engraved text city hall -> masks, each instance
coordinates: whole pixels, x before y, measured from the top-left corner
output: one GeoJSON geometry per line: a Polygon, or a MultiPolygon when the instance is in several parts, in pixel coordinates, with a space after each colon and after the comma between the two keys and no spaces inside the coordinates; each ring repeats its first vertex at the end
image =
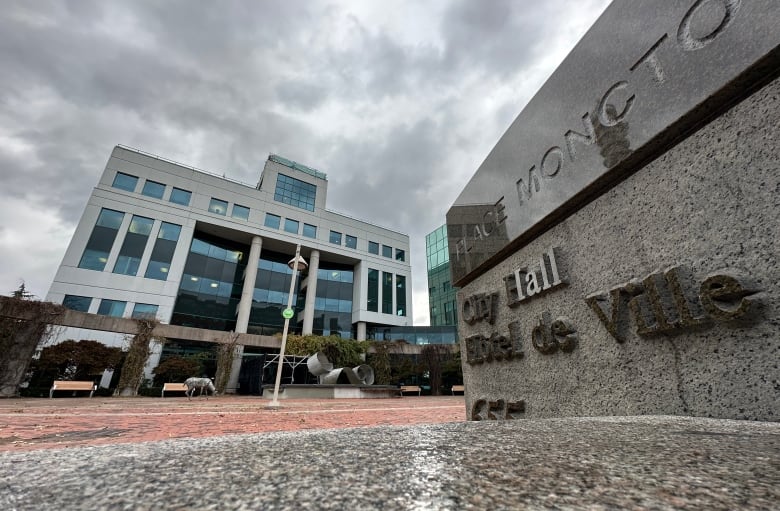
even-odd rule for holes
{"type": "MultiPolygon", "coordinates": [[[[641,279],[634,279],[605,291],[601,291],[585,296],[584,300],[597,316],[609,334],[619,342],[625,342],[633,324],[636,336],[643,337],[658,334],[672,335],[686,329],[708,326],[715,322],[730,322],[752,317],[760,302],[753,296],[760,292],[743,277],[723,272],[708,275],[697,282],[685,266],[676,266],[661,272],[654,272],[641,279]]],[[[559,248],[553,246],[540,256],[534,264],[518,268],[504,278],[504,294],[506,306],[514,310],[526,301],[566,285],[568,281],[558,263],[559,248]]],[[[465,338],[466,360],[471,365],[520,359],[524,357],[523,333],[519,319],[515,319],[506,326],[507,335],[495,330],[490,335],[476,334],[465,338]]],[[[564,315],[554,317],[551,312],[545,311],[536,321],[530,333],[531,346],[541,354],[567,353],[573,351],[579,342],[576,326],[564,315]]],[[[464,297],[461,308],[462,320],[471,325],[484,321],[494,326],[499,316],[500,293],[496,291],[464,297]]]]}

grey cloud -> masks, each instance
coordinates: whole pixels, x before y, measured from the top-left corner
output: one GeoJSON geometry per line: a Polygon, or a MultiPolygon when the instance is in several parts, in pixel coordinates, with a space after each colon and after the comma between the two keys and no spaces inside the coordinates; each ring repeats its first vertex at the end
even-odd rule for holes
{"type": "MultiPolygon", "coordinates": [[[[341,2],[139,1],[113,2],[76,0],[72,2],[4,2],[0,31],[0,199],[23,199],[31,208],[55,212],[60,230],[74,225],[114,145],[121,143],[252,184],[256,183],[268,153],[276,153],[327,172],[331,181],[329,205],[343,213],[407,233],[412,237],[415,294],[425,290],[424,235],[440,225],[451,202],[533,91],[519,91],[516,104],[504,97],[490,104],[482,101],[492,85],[513,84],[544,57],[544,46],[558,36],[562,2],[447,1],[440,23],[425,2],[366,8],[361,19],[341,2]],[[414,34],[416,39],[394,33],[382,16],[403,8],[408,19],[431,19],[431,33],[414,34]]],[[[17,287],[15,268],[0,271],[0,290],[17,287]]],[[[24,266],[37,272],[48,264],[52,274],[59,261],[54,259],[24,266]]]]}

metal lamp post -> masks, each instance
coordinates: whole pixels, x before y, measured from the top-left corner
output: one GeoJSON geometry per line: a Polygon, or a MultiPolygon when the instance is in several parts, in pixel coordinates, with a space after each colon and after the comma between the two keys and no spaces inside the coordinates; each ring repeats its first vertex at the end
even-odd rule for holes
{"type": "Polygon", "coordinates": [[[297,278],[298,269],[305,270],[308,266],[307,262],[300,255],[300,243],[296,247],[296,253],[294,258],[287,263],[292,270],[292,275],[290,288],[288,298],[287,308],[282,312],[285,319],[278,362],[273,397],[272,401],[266,408],[279,408],[278,395],[283,367],[287,337],[288,334],[289,322],[293,315],[292,305],[293,295],[297,278]]]}

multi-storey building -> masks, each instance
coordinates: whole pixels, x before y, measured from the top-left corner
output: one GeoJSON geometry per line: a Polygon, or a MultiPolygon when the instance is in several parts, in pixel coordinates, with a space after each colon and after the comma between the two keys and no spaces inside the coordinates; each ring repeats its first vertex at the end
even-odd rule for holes
{"type": "Polygon", "coordinates": [[[426,253],[428,284],[430,316],[430,326],[457,326],[457,289],[451,285],[451,279],[446,225],[443,225],[426,236],[426,253]]]}
{"type": "MultiPolygon", "coordinates": [[[[88,202],[46,299],[79,311],[123,317],[153,316],[164,323],[216,330],[271,335],[282,331],[292,272],[287,265],[299,243],[308,265],[293,293],[295,314],[289,331],[365,339],[367,330],[388,326],[411,326],[411,273],[408,236],[325,209],[328,180],[324,173],[274,155],[268,157],[257,186],[244,184],[123,146],[116,146],[88,202]]],[[[121,342],[107,334],[70,331],[60,333],[59,338],[97,338],[110,344],[121,342]]]]}

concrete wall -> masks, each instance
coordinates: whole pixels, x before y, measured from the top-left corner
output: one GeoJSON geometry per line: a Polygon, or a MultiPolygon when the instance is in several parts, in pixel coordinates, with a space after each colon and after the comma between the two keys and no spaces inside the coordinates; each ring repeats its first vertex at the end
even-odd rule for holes
{"type": "MultiPolygon", "coordinates": [[[[500,408],[521,417],[672,414],[773,421],[780,419],[780,262],[780,132],[780,81],[775,80],[517,251],[460,290],[459,305],[461,344],[469,417],[486,419],[500,408]],[[558,247],[554,255],[560,274],[569,282],[529,297],[510,307],[517,295],[507,291],[505,277],[524,267],[533,268],[550,247],[558,247]],[[674,267],[680,268],[668,278],[646,276],[674,267]]],[[[552,280],[550,264],[546,261],[548,279],[552,280]]]]}

